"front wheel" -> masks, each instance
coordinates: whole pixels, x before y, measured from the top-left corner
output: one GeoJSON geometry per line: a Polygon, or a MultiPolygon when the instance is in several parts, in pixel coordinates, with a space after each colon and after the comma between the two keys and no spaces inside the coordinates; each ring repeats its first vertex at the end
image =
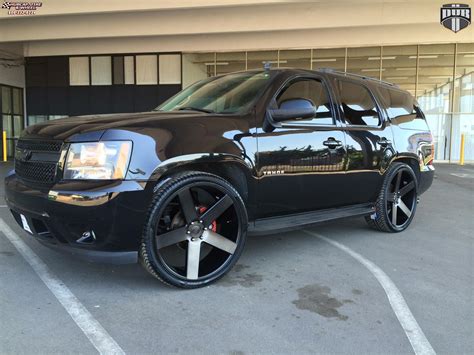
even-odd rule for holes
{"type": "Polygon", "coordinates": [[[152,202],[142,238],[140,254],[142,264],[151,274],[165,283],[184,288],[195,288],[207,285],[217,280],[230,270],[239,257],[245,244],[247,228],[247,213],[243,202],[239,194],[226,180],[214,175],[198,172],[180,173],[170,178],[159,187],[152,202]]]}
{"type": "Polygon", "coordinates": [[[381,190],[375,205],[375,214],[366,217],[367,224],[372,227],[381,231],[388,232],[400,232],[406,229],[410,224],[414,217],[417,205],[417,179],[415,174],[410,166],[404,163],[394,163],[387,171],[381,190]]]}

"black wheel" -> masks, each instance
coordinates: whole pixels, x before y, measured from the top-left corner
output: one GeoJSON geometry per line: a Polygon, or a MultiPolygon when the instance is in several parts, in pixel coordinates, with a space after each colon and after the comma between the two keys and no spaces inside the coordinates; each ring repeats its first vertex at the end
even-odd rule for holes
{"type": "Polygon", "coordinates": [[[247,228],[247,213],[243,202],[237,191],[225,180],[217,176],[199,172],[188,172],[173,176],[164,182],[157,190],[151,205],[142,238],[140,254],[142,264],[151,274],[165,283],[184,288],[195,288],[205,286],[221,277],[230,270],[239,257],[245,244],[247,228]]]}
{"type": "Polygon", "coordinates": [[[417,179],[415,174],[409,165],[402,163],[394,163],[386,173],[382,188],[375,205],[375,214],[366,217],[366,220],[370,226],[376,229],[387,232],[400,232],[406,229],[414,218],[417,205],[417,179]]]}

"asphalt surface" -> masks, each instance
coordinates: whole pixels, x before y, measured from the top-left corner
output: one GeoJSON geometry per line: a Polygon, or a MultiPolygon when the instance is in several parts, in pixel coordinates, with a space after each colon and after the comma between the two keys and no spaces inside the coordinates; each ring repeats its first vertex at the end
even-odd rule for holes
{"type": "MultiPolygon", "coordinates": [[[[63,282],[127,354],[169,353],[241,353],[410,354],[413,350],[382,286],[367,268],[346,253],[323,240],[302,231],[250,238],[238,264],[225,278],[213,285],[202,289],[186,291],[168,287],[155,280],[137,265],[112,266],[86,263],[55,252],[39,244],[19,228],[5,207],[0,207],[0,216],[43,261],[54,275],[63,282]]],[[[398,289],[433,349],[440,354],[474,354],[473,237],[474,167],[438,164],[435,182],[430,190],[422,196],[413,223],[405,232],[398,234],[381,233],[369,229],[361,217],[322,224],[309,230],[349,247],[382,269],[398,289]]],[[[0,230],[0,354],[98,353],[95,348],[54,296],[4,234],[0,230]]],[[[3,164],[0,168],[3,177],[8,166],[3,164]]],[[[2,188],[0,205],[4,205],[2,188]]]]}

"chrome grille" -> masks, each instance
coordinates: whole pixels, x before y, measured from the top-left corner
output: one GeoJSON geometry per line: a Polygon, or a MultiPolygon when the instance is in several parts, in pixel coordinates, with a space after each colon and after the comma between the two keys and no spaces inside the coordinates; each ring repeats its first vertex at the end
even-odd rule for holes
{"type": "Polygon", "coordinates": [[[33,140],[19,140],[16,146],[16,148],[23,149],[27,149],[32,151],[51,152],[57,152],[61,151],[62,141],[49,141],[37,140],[39,141],[33,140]]]}
{"type": "Polygon", "coordinates": [[[62,141],[32,140],[27,140],[23,139],[18,141],[15,150],[15,171],[18,177],[31,182],[42,183],[53,183],[56,178],[56,172],[62,145],[62,141]]]}

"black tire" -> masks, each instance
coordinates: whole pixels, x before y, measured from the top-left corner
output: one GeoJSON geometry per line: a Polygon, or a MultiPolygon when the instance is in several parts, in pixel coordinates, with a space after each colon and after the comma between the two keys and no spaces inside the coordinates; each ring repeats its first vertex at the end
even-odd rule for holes
{"type": "Polygon", "coordinates": [[[196,288],[205,286],[224,276],[233,266],[241,255],[246,239],[248,220],[245,206],[239,194],[231,184],[218,176],[201,172],[184,172],[170,177],[158,185],[149,209],[141,240],[140,255],[141,263],[148,272],[164,283],[183,288],[196,288]]]}
{"type": "Polygon", "coordinates": [[[414,217],[416,211],[418,194],[418,185],[416,176],[412,168],[408,165],[404,163],[393,163],[386,172],[382,187],[375,205],[375,213],[370,216],[366,216],[365,218],[369,226],[377,230],[394,233],[403,231],[409,226],[414,217]]]}

